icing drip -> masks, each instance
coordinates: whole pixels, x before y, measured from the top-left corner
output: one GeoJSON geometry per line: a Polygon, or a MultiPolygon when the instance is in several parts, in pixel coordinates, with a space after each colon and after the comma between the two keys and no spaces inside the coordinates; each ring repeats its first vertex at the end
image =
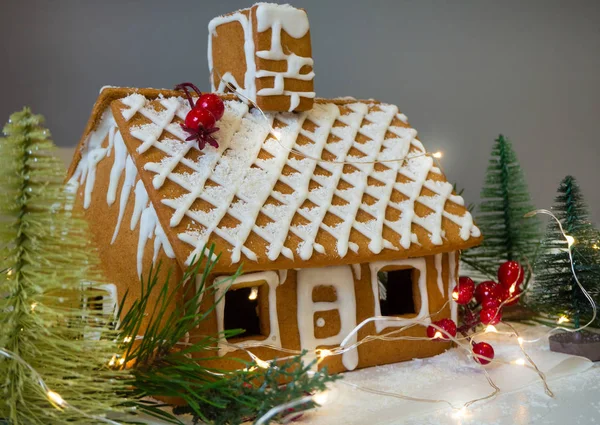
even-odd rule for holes
{"type": "Polygon", "coordinates": [[[447,201],[463,204],[462,198],[452,194],[452,185],[445,181],[431,180],[429,175],[441,172],[426,155],[414,129],[393,125],[400,115],[396,106],[383,104],[351,103],[343,106],[349,113],[342,114],[336,104],[316,104],[312,110],[296,114],[267,114],[267,122],[262,114],[238,101],[225,101],[225,115],[220,121],[221,130],[215,134],[220,148],[205,150],[198,160],[191,160],[189,152],[196,147],[184,141],[185,135],[177,124],[167,121],[173,117],[184,118],[190,107],[180,98],[160,99],[163,110],[157,112],[155,102],[141,105],[136,99],[127,102],[152,122],[132,129],[131,134],[140,141],[139,151],[155,148],[164,154],[158,162],[148,162],[144,170],[154,173],[153,186],[159,189],[167,179],[183,188],[184,194],[175,198],[165,198],[161,202],[173,210],[169,224],[176,227],[186,215],[196,224],[180,232],[176,237],[192,247],[187,262],[199,253],[214,234],[229,243],[233,264],[242,260],[241,254],[256,262],[258,255],[245,245],[252,232],[266,242],[266,256],[275,261],[280,255],[292,259],[296,254],[303,260],[309,260],[315,251],[325,253],[324,247],[315,241],[319,232],[326,232],[336,239],[336,251],[343,258],[349,251],[358,252],[359,246],[351,240],[355,230],[369,240],[368,248],[374,255],[385,249],[408,249],[419,240],[412,230],[415,224],[426,230],[432,244],[443,245],[445,237],[442,219],[447,219],[457,224],[460,236],[465,240],[480,235],[469,213],[459,216],[446,212],[447,201]],[[317,161],[288,154],[292,148],[310,157],[332,157],[337,161],[353,161],[350,172],[344,164],[317,161]],[[295,253],[284,245],[290,233],[301,239],[295,253]],[[226,214],[240,221],[234,228],[219,227],[226,214]],[[192,206],[198,198],[213,206],[201,211],[192,210],[192,206]],[[407,157],[411,159],[388,162],[380,168],[369,162],[407,157]],[[340,219],[336,225],[326,225],[323,220],[329,213],[340,219]],[[383,236],[385,227],[399,235],[396,240],[386,240],[383,236]],[[430,213],[420,217],[414,212],[418,204],[425,205],[430,213]],[[292,190],[284,193],[274,189],[278,183],[283,183],[292,190]],[[269,223],[258,226],[256,222],[259,215],[269,217],[269,223]],[[297,213],[307,224],[291,225],[297,213]],[[193,172],[174,172],[180,163],[193,172]],[[269,135],[274,121],[282,124],[269,135]],[[310,131],[302,128],[305,121],[312,123],[310,131]],[[317,165],[327,172],[315,173],[317,165]],[[392,196],[394,192],[402,194],[401,200],[392,196]],[[395,215],[388,215],[390,209],[397,211],[395,215]],[[334,197],[343,200],[342,204],[334,201],[334,197]],[[296,143],[301,138],[310,142],[296,143]],[[311,207],[302,207],[309,200],[311,207]],[[358,221],[359,214],[366,218],[358,221]],[[271,198],[278,202],[266,202],[271,198]]]}
{"type": "MultiPolygon", "coordinates": [[[[114,165],[111,170],[109,183],[109,187],[107,193],[107,202],[109,206],[115,202],[117,189],[118,184],[122,173],[126,166],[127,150],[121,135],[114,127],[110,133],[113,140],[115,137],[114,133],[117,132],[116,136],[117,140],[113,141],[115,153],[114,165]]],[[[110,153],[111,145],[109,142],[109,148],[108,152],[110,153]]]]}
{"type": "Polygon", "coordinates": [[[457,265],[456,258],[457,256],[455,251],[448,253],[449,280],[448,285],[448,297],[450,305],[451,313],[451,318],[456,324],[458,319],[458,305],[452,296],[453,289],[457,284],[457,280],[456,273],[457,265]]]}
{"type": "Polygon", "coordinates": [[[372,289],[375,301],[374,306],[375,316],[381,316],[381,310],[379,302],[380,298],[379,293],[379,286],[378,273],[382,268],[390,266],[399,266],[399,268],[410,267],[419,270],[419,277],[418,286],[421,297],[421,307],[416,317],[395,321],[375,321],[376,332],[381,333],[385,328],[392,327],[400,327],[416,323],[418,322],[427,325],[431,323],[430,317],[427,287],[427,270],[425,258],[412,258],[403,260],[379,262],[370,263],[372,289]]]}
{"type": "Polygon", "coordinates": [[[123,186],[121,190],[118,219],[116,224],[111,242],[113,245],[115,241],[119,232],[125,210],[129,197],[131,190],[134,186],[137,175],[137,169],[131,158],[131,156],[127,155],[126,163],[125,178],[123,186]]]}
{"type": "MultiPolygon", "coordinates": [[[[151,204],[144,208],[141,214],[140,227],[137,252],[137,268],[138,276],[142,276],[143,261],[145,248],[148,240],[155,238],[154,245],[153,261],[156,261],[160,248],[162,247],[169,258],[175,258],[175,254],[171,247],[165,234],[161,227],[157,216],[153,206],[151,204]]],[[[143,188],[143,184],[139,186],[143,188]]]]}
{"type": "Polygon", "coordinates": [[[97,165],[107,154],[108,148],[102,148],[102,145],[111,130],[116,126],[111,112],[107,109],[102,115],[99,123],[96,129],[89,134],[85,142],[81,151],[81,158],[69,184],[74,188],[85,182],[84,193],[84,209],[89,208],[91,201],[91,197],[95,182],[97,165]]]}
{"type": "MultiPolygon", "coordinates": [[[[129,230],[134,231],[139,226],[139,235],[137,251],[137,272],[141,276],[144,251],[148,240],[154,238],[154,247],[153,260],[156,260],[161,248],[169,258],[175,258],[175,254],[158,220],[155,210],[149,202],[149,198],[141,179],[136,182],[137,170],[129,153],[109,109],[107,109],[103,114],[97,129],[93,131],[87,139],[82,151],[82,157],[68,185],[71,189],[76,191],[78,186],[85,183],[84,192],[84,208],[89,208],[95,184],[97,165],[105,158],[109,157],[114,149],[114,160],[109,176],[109,181],[106,196],[106,201],[109,206],[114,204],[121,179],[124,169],[125,175],[122,185],[119,203],[119,213],[111,241],[111,245],[115,242],[118,236],[125,210],[130,199],[131,188],[135,185],[135,196],[134,207],[129,230]],[[108,138],[107,147],[103,149],[102,144],[108,138]]],[[[123,114],[130,119],[142,108],[146,101],[144,97],[138,94],[134,94],[123,99],[125,107],[123,114]]]]}
{"type": "Polygon", "coordinates": [[[434,256],[435,266],[437,273],[437,285],[441,295],[444,295],[445,290],[444,292],[443,269],[443,254],[439,253],[434,256]]]}
{"type": "MultiPolygon", "coordinates": [[[[217,320],[217,327],[219,334],[223,336],[225,319],[225,293],[229,290],[235,290],[236,288],[245,287],[248,282],[255,282],[259,285],[264,284],[268,285],[269,289],[268,296],[270,334],[264,339],[256,340],[254,339],[235,342],[236,345],[242,347],[249,347],[262,343],[271,345],[277,347],[282,347],[281,343],[277,311],[276,294],[277,287],[280,283],[277,273],[272,271],[262,272],[246,274],[237,278],[232,283],[228,280],[230,277],[220,277],[215,279],[215,300],[222,300],[215,305],[217,320]],[[229,287],[225,283],[231,283],[229,287]]],[[[222,356],[231,351],[236,351],[236,348],[223,344],[219,345],[218,355],[222,356]]],[[[223,337],[222,342],[227,342],[223,337]]]]}
{"type": "Polygon", "coordinates": [[[278,270],[279,277],[279,281],[280,285],[284,284],[287,279],[287,277],[288,271],[285,269],[281,270],[278,270]]]}
{"type": "MultiPolygon", "coordinates": [[[[303,269],[298,271],[298,281],[297,290],[298,308],[297,313],[298,327],[300,336],[301,348],[310,351],[306,358],[307,363],[314,359],[314,354],[310,354],[318,347],[323,346],[339,345],[356,326],[356,304],[353,275],[350,266],[335,266],[337,267],[314,268],[303,269]],[[324,338],[315,338],[314,319],[315,313],[330,310],[337,310],[340,318],[340,332],[336,335],[324,338]],[[333,286],[337,294],[337,300],[332,302],[312,302],[312,296],[313,288],[320,285],[333,286]]],[[[342,363],[347,370],[354,370],[358,364],[358,352],[355,348],[342,354],[342,363]]],[[[350,344],[357,342],[355,334],[351,339],[350,344]]]]}

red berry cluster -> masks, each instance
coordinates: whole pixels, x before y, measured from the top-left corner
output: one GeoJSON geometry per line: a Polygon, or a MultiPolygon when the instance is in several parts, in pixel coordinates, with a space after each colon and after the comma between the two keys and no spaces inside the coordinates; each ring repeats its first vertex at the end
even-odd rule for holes
{"type": "MultiPolygon", "coordinates": [[[[452,297],[459,304],[465,306],[464,317],[464,325],[457,329],[464,337],[480,323],[487,325],[494,325],[500,322],[502,318],[502,306],[512,305],[517,302],[522,290],[520,285],[524,282],[524,271],[521,265],[515,261],[507,261],[500,266],[498,272],[498,283],[491,281],[480,282],[477,286],[470,277],[460,277],[458,284],[453,290],[452,297]],[[477,304],[471,304],[474,297],[477,304]],[[480,306],[479,315],[475,310],[480,306]],[[474,308],[469,308],[470,303],[474,308]]],[[[427,330],[428,337],[434,340],[449,340],[448,335],[455,336],[457,332],[456,324],[451,319],[443,319],[432,324],[435,326],[429,326],[427,330]],[[442,332],[436,328],[442,328],[442,332]]],[[[472,349],[475,356],[475,360],[481,364],[487,364],[494,356],[494,350],[490,344],[482,342],[472,344],[472,349]]]]}
{"type": "Polygon", "coordinates": [[[218,143],[211,135],[220,129],[215,127],[216,121],[220,120],[224,113],[224,104],[218,95],[211,93],[202,94],[196,86],[191,83],[181,83],[175,87],[175,90],[183,90],[191,108],[186,117],[182,128],[190,135],[185,141],[197,140],[199,144],[199,148],[203,149],[207,143],[216,148],[218,147],[218,143]],[[190,89],[198,95],[198,99],[195,104],[190,93],[190,89]]]}

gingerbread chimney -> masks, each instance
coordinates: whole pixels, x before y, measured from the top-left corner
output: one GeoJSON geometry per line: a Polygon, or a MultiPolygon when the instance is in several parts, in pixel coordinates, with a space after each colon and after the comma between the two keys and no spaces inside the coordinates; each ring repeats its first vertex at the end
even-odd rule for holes
{"type": "Polygon", "coordinates": [[[222,92],[230,91],[228,84],[262,109],[266,111],[303,111],[311,109],[315,95],[313,83],[314,77],[309,25],[306,12],[289,5],[259,3],[249,8],[214,18],[209,22],[208,60],[213,91],[222,92]]]}

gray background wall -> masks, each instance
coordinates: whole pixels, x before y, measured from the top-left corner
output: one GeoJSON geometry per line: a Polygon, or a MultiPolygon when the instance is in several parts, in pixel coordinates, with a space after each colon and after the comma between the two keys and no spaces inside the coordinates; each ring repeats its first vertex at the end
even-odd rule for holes
{"type": "MultiPolygon", "coordinates": [[[[550,207],[560,178],[571,172],[579,180],[593,212],[593,221],[600,223],[600,130],[600,1],[397,1],[291,0],[308,11],[314,50],[317,95],[324,97],[350,95],[361,98],[371,97],[397,104],[406,113],[428,149],[444,151],[443,165],[449,179],[465,188],[468,201],[477,201],[493,139],[501,132],[512,138],[537,206],[550,207]]],[[[10,112],[27,104],[44,115],[58,145],[73,146],[78,140],[98,91],[104,85],[170,87],[181,81],[193,81],[208,88],[206,56],[207,24],[211,17],[250,5],[250,1],[187,1],[3,0],[0,7],[0,117],[3,121],[10,112]]]]}

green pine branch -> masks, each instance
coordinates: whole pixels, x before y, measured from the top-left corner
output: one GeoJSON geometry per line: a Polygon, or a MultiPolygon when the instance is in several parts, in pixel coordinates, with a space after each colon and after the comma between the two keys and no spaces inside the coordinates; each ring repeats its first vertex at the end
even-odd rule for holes
{"type": "MultiPolygon", "coordinates": [[[[5,138],[0,139],[0,215],[3,221],[0,230],[0,347],[17,355],[40,374],[50,389],[58,393],[72,405],[89,415],[103,415],[108,411],[117,409],[124,399],[116,393],[124,388],[120,383],[127,373],[110,370],[107,364],[116,349],[115,333],[109,330],[114,314],[103,311],[103,304],[92,310],[86,301],[105,294],[100,289],[93,289],[92,281],[98,278],[95,269],[98,261],[89,244],[86,223],[71,211],[73,197],[63,189],[64,169],[59,159],[53,155],[54,147],[48,131],[42,127],[43,118],[25,109],[12,115],[4,130],[5,138]]],[[[24,364],[12,358],[1,358],[0,363],[0,383],[4,400],[0,405],[0,417],[12,424],[89,424],[93,421],[70,409],[59,410],[51,405],[39,383],[24,364]]]]}
{"type": "MultiPolygon", "coordinates": [[[[217,359],[216,349],[219,338],[231,338],[243,330],[227,331],[220,335],[193,337],[197,328],[211,313],[220,299],[207,309],[200,308],[202,299],[215,296],[215,287],[207,285],[207,280],[219,258],[213,253],[213,247],[205,251],[179,282],[170,282],[170,276],[164,281],[159,281],[160,265],[151,271],[143,286],[141,295],[128,310],[123,309],[127,294],[121,306],[120,342],[125,364],[132,365],[131,371],[135,380],[128,398],[134,401],[128,406],[135,406],[137,410],[173,423],[181,423],[173,414],[190,413],[199,421],[219,425],[237,424],[262,416],[271,408],[316,391],[324,391],[326,383],[337,378],[328,374],[326,370],[308,373],[312,365],[303,365],[302,356],[295,357],[264,370],[253,362],[236,359],[244,370],[230,371],[219,370],[206,366],[206,361],[217,359]],[[148,396],[161,398],[176,397],[184,401],[184,406],[176,407],[171,415],[166,404],[147,401],[148,396]],[[197,274],[202,274],[201,284],[197,288],[195,283],[197,274]],[[147,319],[147,327],[142,332],[140,327],[143,319],[147,319]],[[133,337],[143,334],[142,339],[133,337]],[[150,304],[151,298],[157,301],[150,304]]],[[[218,284],[228,286],[241,274],[241,268],[237,273],[218,284]]],[[[300,407],[298,411],[314,407],[315,403],[308,403],[300,407]]]]}
{"type": "MultiPolygon", "coordinates": [[[[527,298],[527,304],[536,311],[556,317],[564,315],[571,319],[576,328],[588,322],[592,317],[593,309],[589,301],[579,287],[573,275],[566,242],[556,222],[552,219],[548,225],[536,266],[536,277],[527,298]]],[[[596,304],[600,304],[600,232],[590,223],[588,210],[576,180],[571,176],[567,176],[561,181],[552,211],[561,222],[566,233],[574,238],[576,243],[572,246],[573,268],[582,286],[590,293],[596,304]]],[[[595,320],[595,326],[600,326],[600,317],[595,320]]]]}
{"type": "Polygon", "coordinates": [[[524,218],[524,215],[534,209],[530,197],[523,173],[515,153],[508,139],[501,134],[495,141],[481,194],[481,202],[478,206],[476,216],[476,223],[481,230],[484,237],[483,243],[478,247],[463,251],[462,261],[470,267],[495,280],[498,267],[502,262],[510,260],[518,261],[525,265],[533,265],[537,249],[541,238],[540,229],[540,221],[536,218],[524,218]]]}

